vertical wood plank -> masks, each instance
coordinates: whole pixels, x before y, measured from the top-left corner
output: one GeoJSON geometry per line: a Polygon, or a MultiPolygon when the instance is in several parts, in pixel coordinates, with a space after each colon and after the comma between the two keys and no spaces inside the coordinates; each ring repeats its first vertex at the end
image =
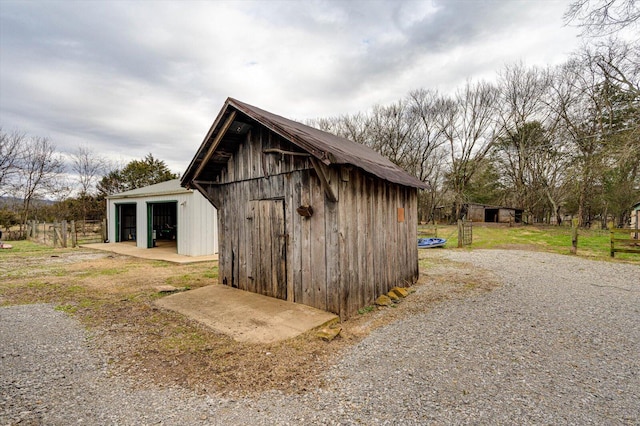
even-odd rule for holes
{"type": "Polygon", "coordinates": [[[246,220],[247,228],[247,248],[245,252],[247,257],[246,261],[247,267],[247,291],[256,292],[256,281],[258,264],[257,263],[257,259],[259,255],[259,235],[257,230],[258,228],[259,219],[255,201],[246,201],[247,211],[247,215],[249,219],[246,220]]]}
{"type": "Polygon", "coordinates": [[[366,200],[365,194],[366,192],[366,182],[367,178],[363,175],[359,173],[358,184],[356,188],[356,206],[357,226],[356,233],[357,249],[356,253],[357,265],[357,276],[356,281],[358,284],[358,297],[356,310],[366,306],[368,299],[369,290],[368,289],[371,284],[367,281],[367,275],[366,252],[367,242],[366,235],[367,217],[366,213],[367,209],[365,204],[366,200]]]}
{"type": "MultiPolygon", "coordinates": [[[[240,280],[239,267],[241,242],[239,238],[239,231],[240,225],[238,222],[238,204],[234,203],[233,208],[233,213],[230,219],[230,225],[233,242],[232,247],[232,268],[231,272],[233,279],[233,286],[246,291],[245,283],[240,280]]],[[[235,193],[235,197],[240,200],[242,195],[242,185],[239,183],[232,186],[235,193]]]]}
{"type": "Polygon", "coordinates": [[[272,209],[276,209],[273,213],[275,219],[274,222],[274,226],[275,236],[274,241],[276,245],[274,253],[274,262],[277,266],[277,275],[275,278],[275,283],[277,287],[277,297],[280,299],[287,300],[287,287],[286,264],[286,243],[284,209],[284,200],[276,200],[272,202],[272,209]]]}
{"type": "Polygon", "coordinates": [[[310,180],[310,185],[311,205],[313,208],[313,214],[310,219],[311,225],[311,260],[312,258],[311,268],[312,306],[326,311],[327,301],[326,277],[327,269],[326,250],[325,205],[325,192],[321,185],[318,177],[314,174],[310,180]]]}
{"type": "Polygon", "coordinates": [[[339,185],[338,198],[339,202],[337,206],[338,210],[338,250],[339,256],[338,260],[340,273],[338,300],[338,313],[343,320],[348,317],[348,302],[350,285],[349,264],[349,249],[347,240],[348,234],[348,229],[349,193],[349,181],[341,181],[339,185]]]}
{"type": "Polygon", "coordinates": [[[245,179],[244,170],[244,166],[246,159],[246,151],[245,146],[242,142],[237,145],[238,150],[236,155],[237,161],[235,162],[236,166],[236,179],[240,181],[245,179]]]}
{"type": "Polygon", "coordinates": [[[389,242],[390,234],[388,219],[388,201],[387,192],[388,188],[386,184],[382,184],[380,187],[380,203],[381,207],[380,214],[381,227],[384,231],[380,249],[382,250],[381,263],[382,270],[380,272],[379,292],[381,294],[387,292],[387,285],[389,262],[388,256],[385,256],[384,253],[388,253],[388,250],[392,248],[388,246],[389,242]]]}
{"type": "Polygon", "coordinates": [[[251,239],[252,221],[247,219],[248,211],[247,213],[248,203],[242,202],[244,203],[238,203],[237,209],[238,213],[238,238],[239,242],[238,255],[238,277],[243,289],[249,290],[250,282],[248,278],[249,274],[247,261],[250,256],[248,252],[250,249],[250,245],[249,240],[251,239]]]}
{"type": "Polygon", "coordinates": [[[397,193],[395,185],[388,185],[389,189],[388,216],[389,229],[391,230],[391,246],[394,253],[390,258],[390,262],[388,274],[386,291],[389,291],[395,284],[395,278],[397,275],[397,262],[398,256],[397,252],[398,244],[398,233],[397,210],[397,193]]]}
{"type": "MultiPolygon", "coordinates": [[[[231,274],[231,253],[233,248],[231,244],[231,225],[229,219],[232,213],[232,205],[224,203],[222,209],[222,213],[220,216],[220,229],[222,229],[222,234],[220,240],[219,255],[219,264],[220,268],[219,272],[221,281],[220,282],[229,286],[233,285],[231,274]]],[[[224,195],[232,194],[229,188],[225,188],[224,195]]]]}
{"type": "Polygon", "coordinates": [[[418,216],[417,212],[418,202],[418,190],[414,188],[411,188],[407,190],[410,191],[411,207],[411,211],[413,216],[411,222],[411,228],[410,241],[408,242],[408,246],[412,253],[412,259],[411,264],[413,272],[413,282],[415,283],[419,278],[418,255],[418,251],[416,242],[417,240],[417,232],[418,216]]]}
{"type": "MultiPolygon", "coordinates": [[[[338,223],[339,221],[338,214],[339,202],[327,202],[325,206],[326,250],[325,254],[327,267],[327,310],[336,314],[340,314],[340,299],[339,295],[341,274],[340,273],[340,251],[338,223]]],[[[333,184],[334,193],[338,196],[338,200],[340,200],[339,194],[338,173],[335,168],[331,170],[331,180],[333,184]]]]}
{"type": "Polygon", "coordinates": [[[270,221],[268,215],[268,204],[261,201],[255,201],[259,212],[258,233],[259,237],[258,270],[258,276],[256,280],[256,291],[261,294],[269,296],[275,296],[271,291],[271,282],[270,284],[272,261],[270,248],[272,235],[269,231],[270,221]]]}
{"type": "Polygon", "coordinates": [[[294,284],[292,256],[293,215],[294,211],[293,207],[292,174],[290,173],[284,176],[284,207],[285,211],[284,216],[284,221],[286,238],[285,245],[286,270],[287,292],[287,296],[286,300],[292,302],[294,301],[294,284]]]}
{"type": "Polygon", "coordinates": [[[377,298],[375,275],[375,270],[376,266],[373,257],[374,244],[373,237],[376,231],[374,218],[375,200],[375,187],[376,179],[372,179],[368,178],[365,190],[365,210],[367,219],[365,232],[366,236],[366,250],[365,254],[366,258],[366,270],[365,282],[366,284],[365,305],[370,305],[377,298]]]}
{"type": "Polygon", "coordinates": [[[349,201],[348,225],[347,240],[349,247],[349,263],[348,267],[349,279],[349,301],[348,313],[356,312],[361,306],[361,296],[358,275],[359,262],[358,259],[358,239],[357,230],[359,217],[357,209],[358,195],[358,188],[360,187],[361,175],[359,172],[353,173],[353,178],[350,182],[349,201]]]}
{"type": "MultiPolygon", "coordinates": [[[[311,222],[310,218],[301,218],[301,232],[300,236],[301,248],[300,252],[301,256],[301,276],[302,298],[302,304],[312,305],[313,301],[313,294],[311,282],[311,222]]],[[[300,189],[302,205],[310,205],[311,201],[310,192],[310,175],[308,170],[301,177],[301,185],[300,189]]]]}
{"type": "Polygon", "coordinates": [[[301,272],[302,268],[301,261],[301,253],[302,249],[301,242],[302,234],[301,223],[303,219],[296,211],[297,207],[301,205],[301,181],[303,172],[294,172],[290,181],[291,188],[291,214],[288,220],[291,231],[289,240],[291,249],[288,255],[288,267],[291,271],[290,276],[292,280],[290,285],[293,290],[292,301],[299,303],[303,303],[303,293],[301,272]]]}

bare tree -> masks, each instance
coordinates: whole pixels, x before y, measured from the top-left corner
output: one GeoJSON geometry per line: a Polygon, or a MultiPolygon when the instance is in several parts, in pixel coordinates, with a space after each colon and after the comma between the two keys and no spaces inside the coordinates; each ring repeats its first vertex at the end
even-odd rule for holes
{"type": "Polygon", "coordinates": [[[24,225],[28,218],[33,201],[38,198],[49,196],[55,197],[68,190],[62,177],[64,170],[64,164],[60,156],[56,151],[55,146],[49,139],[41,137],[32,137],[27,140],[23,147],[23,152],[19,164],[19,171],[16,185],[14,189],[16,196],[22,200],[22,209],[21,220],[24,225]]]}
{"type": "Polygon", "coordinates": [[[541,220],[546,216],[545,207],[549,200],[553,206],[553,211],[558,216],[559,204],[557,198],[549,199],[550,192],[547,185],[558,179],[549,179],[544,168],[544,162],[554,157],[557,148],[549,135],[556,127],[557,119],[549,105],[550,72],[533,67],[527,68],[521,63],[511,66],[506,66],[499,75],[500,106],[498,116],[502,134],[495,146],[495,155],[502,174],[514,197],[508,202],[524,209],[526,214],[533,214],[536,220],[541,220]]]}
{"type": "Polygon", "coordinates": [[[81,205],[81,212],[83,221],[82,226],[82,232],[85,232],[85,226],[87,218],[88,208],[88,204],[94,201],[95,190],[97,182],[105,173],[107,166],[107,161],[95,153],[92,149],[86,146],[79,146],[71,156],[72,164],[72,169],[75,174],[80,186],[80,190],[79,197],[81,205]]]}
{"type": "MultiPolygon", "coordinates": [[[[577,214],[583,224],[587,224],[597,217],[604,222],[612,209],[619,218],[625,214],[625,207],[620,205],[613,207],[611,195],[626,187],[631,189],[626,190],[627,210],[631,207],[634,187],[638,177],[638,164],[640,160],[638,139],[640,126],[640,97],[632,87],[638,80],[637,68],[626,68],[624,81],[612,77],[602,64],[602,55],[591,47],[586,47],[560,69],[554,82],[554,89],[556,97],[556,110],[562,121],[563,131],[572,147],[573,159],[571,170],[575,172],[573,180],[577,188],[577,214]]],[[[626,59],[617,55],[609,54],[610,66],[621,70],[626,59]]],[[[625,196],[617,196],[617,200],[624,200],[625,196]]],[[[618,54],[622,51],[614,49],[618,54]]]]}
{"type": "Polygon", "coordinates": [[[553,87],[555,96],[554,107],[562,123],[564,137],[571,144],[572,168],[567,171],[575,173],[573,179],[578,197],[577,215],[581,225],[589,223],[591,214],[587,212],[588,199],[595,186],[596,174],[595,170],[600,167],[601,153],[603,146],[597,136],[598,118],[594,117],[593,112],[600,109],[600,99],[593,90],[596,85],[593,74],[588,72],[588,70],[581,61],[574,59],[559,68],[554,80],[553,87]]]}
{"type": "Polygon", "coordinates": [[[629,27],[635,27],[639,21],[640,17],[640,7],[635,0],[577,0],[570,4],[569,8],[564,16],[565,23],[569,24],[574,23],[583,28],[583,35],[595,36],[610,35],[623,29],[629,27]]]}
{"type": "Polygon", "coordinates": [[[441,98],[437,91],[421,89],[410,93],[408,99],[412,120],[416,120],[416,142],[412,156],[411,172],[427,185],[427,189],[419,194],[420,211],[424,219],[432,222],[435,218],[435,211],[445,195],[445,189],[443,183],[446,159],[448,155],[445,145],[447,141],[443,128],[437,124],[440,112],[438,108],[441,98]]]}
{"type": "Polygon", "coordinates": [[[501,105],[499,119],[504,135],[496,146],[500,165],[504,174],[508,178],[516,196],[514,201],[517,206],[527,208],[526,203],[531,185],[530,179],[531,173],[529,162],[533,150],[537,148],[537,142],[542,136],[543,128],[539,125],[532,125],[532,123],[540,123],[545,90],[545,83],[538,72],[534,69],[526,69],[522,64],[515,66],[507,66],[500,75],[499,85],[501,105]]]}
{"type": "Polygon", "coordinates": [[[632,44],[615,38],[611,38],[603,42],[599,43],[593,48],[584,48],[581,55],[585,61],[597,67],[594,72],[611,84],[616,85],[624,93],[630,95],[630,99],[636,101],[640,96],[640,45],[636,44],[632,44]]]}
{"type": "Polygon", "coordinates": [[[463,88],[457,92],[454,99],[441,99],[438,105],[440,112],[438,118],[439,124],[449,145],[450,167],[448,179],[450,186],[454,193],[454,214],[456,219],[461,217],[462,206],[467,200],[465,194],[466,188],[472,178],[482,165],[484,160],[492,148],[499,135],[499,129],[496,118],[496,107],[498,92],[496,87],[486,82],[479,82],[474,84],[467,82],[463,88]]]}
{"type": "Polygon", "coordinates": [[[410,109],[406,101],[401,100],[387,106],[376,105],[371,112],[369,120],[367,144],[372,148],[380,153],[394,163],[406,169],[410,168],[413,161],[413,155],[415,150],[417,129],[415,120],[411,120],[410,109]]]}
{"type": "Polygon", "coordinates": [[[21,150],[26,137],[25,134],[15,131],[11,133],[7,133],[0,126],[0,196],[3,196],[9,193],[11,187],[12,179],[15,178],[19,170],[19,160],[22,154],[21,150]]]}
{"type": "Polygon", "coordinates": [[[366,145],[369,134],[369,117],[365,114],[359,112],[352,115],[345,115],[307,120],[306,124],[319,129],[345,138],[366,145]]]}
{"type": "Polygon", "coordinates": [[[79,146],[73,154],[71,154],[72,166],[72,170],[76,175],[80,188],[80,195],[88,195],[94,192],[95,186],[104,173],[106,168],[106,161],[100,156],[95,153],[92,149],[85,145],[86,146],[79,146]]]}
{"type": "Polygon", "coordinates": [[[599,129],[601,138],[606,146],[605,168],[601,177],[604,190],[602,204],[603,216],[610,215],[615,216],[621,225],[627,221],[633,202],[640,197],[640,46],[613,39],[609,39],[591,48],[584,48],[580,58],[589,68],[590,72],[594,74],[599,82],[602,109],[599,129]]]}

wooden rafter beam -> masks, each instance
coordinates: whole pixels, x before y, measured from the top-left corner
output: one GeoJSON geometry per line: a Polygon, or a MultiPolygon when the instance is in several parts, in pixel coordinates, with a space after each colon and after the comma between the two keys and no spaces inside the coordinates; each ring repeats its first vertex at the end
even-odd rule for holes
{"type": "Polygon", "coordinates": [[[270,148],[272,149],[267,149],[263,150],[263,153],[270,154],[277,154],[288,155],[306,157],[310,157],[311,155],[307,153],[298,152],[292,151],[288,151],[275,148],[270,148]]]}
{"type": "Polygon", "coordinates": [[[218,199],[215,197],[213,195],[209,190],[206,189],[201,185],[206,184],[210,184],[209,182],[197,181],[191,181],[192,185],[204,196],[208,199],[208,200],[216,209],[220,209],[221,205],[218,199]]]}
{"type": "Polygon", "coordinates": [[[225,134],[233,122],[236,115],[236,111],[232,111],[231,113],[224,123],[215,137],[205,156],[202,160],[195,173],[192,178],[192,180],[196,180],[207,164],[210,160],[215,150],[220,143],[225,134]]]}
{"type": "Polygon", "coordinates": [[[332,202],[337,202],[337,197],[335,193],[331,187],[329,183],[326,175],[321,165],[316,158],[310,157],[311,163],[319,178],[328,200],[332,202]]]}

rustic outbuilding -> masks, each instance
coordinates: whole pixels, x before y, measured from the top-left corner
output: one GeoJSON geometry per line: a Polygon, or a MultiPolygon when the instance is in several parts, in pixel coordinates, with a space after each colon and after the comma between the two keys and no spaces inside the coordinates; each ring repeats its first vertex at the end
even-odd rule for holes
{"type": "Polygon", "coordinates": [[[394,287],[414,283],[418,277],[417,228],[417,190],[424,187],[423,183],[368,147],[279,116],[228,97],[182,179],[182,186],[196,188],[218,209],[219,227],[219,279],[221,284],[311,306],[348,317],[394,287]]]}
{"type": "Polygon", "coordinates": [[[107,205],[108,239],[112,242],[135,241],[137,248],[152,248],[160,244],[165,246],[175,245],[177,254],[191,256],[200,256],[216,254],[218,248],[217,225],[217,211],[198,191],[186,189],[180,185],[179,178],[164,182],[108,196],[107,205]]]}
{"type": "Polygon", "coordinates": [[[464,205],[463,209],[466,209],[466,219],[475,222],[498,223],[522,223],[523,215],[524,210],[512,207],[494,206],[475,203],[469,203],[464,205]]]}

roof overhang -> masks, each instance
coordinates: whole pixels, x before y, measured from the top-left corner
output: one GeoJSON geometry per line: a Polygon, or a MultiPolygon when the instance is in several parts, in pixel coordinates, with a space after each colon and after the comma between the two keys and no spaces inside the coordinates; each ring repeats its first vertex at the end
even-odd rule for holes
{"type": "Polygon", "coordinates": [[[285,139],[324,165],[341,164],[355,166],[376,177],[405,186],[426,189],[425,184],[370,148],[349,140],[296,122],[233,99],[228,98],[206,135],[198,151],[189,165],[181,180],[181,185],[188,188],[194,187],[193,183],[197,181],[212,182],[233,154],[235,146],[254,125],[259,124],[285,139]]]}

